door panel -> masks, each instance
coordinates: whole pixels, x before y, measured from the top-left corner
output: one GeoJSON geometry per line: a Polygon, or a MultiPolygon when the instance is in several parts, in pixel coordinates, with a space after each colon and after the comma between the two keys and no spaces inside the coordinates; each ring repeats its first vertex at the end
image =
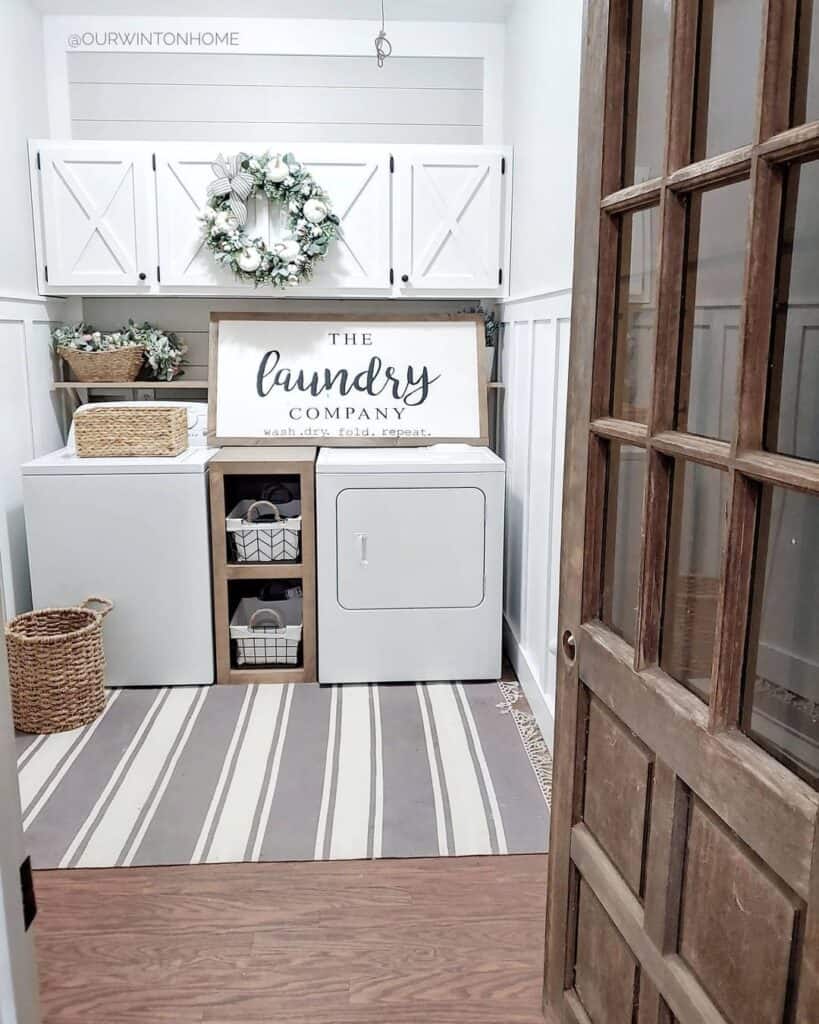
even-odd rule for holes
{"type": "MultiPolygon", "coordinates": [[[[390,290],[390,191],[389,154],[383,149],[352,146],[348,159],[333,146],[333,155],[322,155],[320,147],[300,147],[298,156],[329,195],[341,221],[339,238],[324,261],[319,263],[312,281],[299,291],[337,289],[390,290]]],[[[206,203],[208,185],[213,178],[212,160],[219,147],[198,148],[162,146],[157,149],[157,200],[162,286],[215,287],[252,290],[252,286],[238,282],[227,269],[218,265],[205,247],[197,214],[206,203]]],[[[286,234],[287,226],[281,211],[258,197],[250,208],[248,231],[270,242],[286,234]]],[[[237,147],[228,145],[224,152],[234,153],[237,147]]]]}
{"type": "Polygon", "coordinates": [[[148,287],[154,279],[155,255],[153,206],[149,187],[151,174],[150,157],[143,150],[120,147],[85,149],[45,145],[39,153],[43,210],[42,222],[49,287],[106,286],[148,287]]]}
{"type": "Polygon", "coordinates": [[[656,0],[591,0],[586,4],[561,584],[554,804],[551,837],[545,1001],[549,1021],[653,1024],[809,1024],[819,1013],[819,794],[817,790],[819,682],[816,624],[819,469],[810,454],[812,322],[819,324],[819,291],[812,252],[810,161],[819,158],[819,124],[798,127],[806,55],[806,5],[790,0],[678,0],[668,5],[666,29],[656,0]],[[635,151],[665,155],[649,176],[637,172],[635,151]],[[661,95],[668,98],[662,123],[653,107],[661,95]],[[657,124],[665,124],[664,145],[657,146],[657,124]]]}
{"type": "Polygon", "coordinates": [[[364,157],[352,152],[347,160],[340,158],[303,157],[305,165],[332,197],[334,211],[340,217],[340,236],[325,260],[319,264],[311,283],[315,287],[334,288],[388,289],[390,284],[391,216],[391,185],[388,154],[379,150],[364,157]]]}
{"type": "Polygon", "coordinates": [[[349,488],[339,494],[336,507],[339,604],[346,609],[473,608],[484,599],[485,494],[477,488],[457,488],[349,488]]]}
{"type": "Polygon", "coordinates": [[[472,157],[464,152],[442,148],[433,153],[408,150],[401,153],[396,164],[396,200],[398,252],[396,270],[406,294],[435,290],[469,291],[475,289],[497,291],[501,285],[502,251],[504,212],[502,172],[504,157],[503,151],[479,147],[472,157]]]}

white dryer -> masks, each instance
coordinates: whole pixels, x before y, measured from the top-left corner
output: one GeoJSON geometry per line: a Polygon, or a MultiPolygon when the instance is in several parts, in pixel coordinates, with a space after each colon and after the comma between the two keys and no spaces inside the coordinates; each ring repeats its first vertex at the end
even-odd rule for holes
{"type": "Polygon", "coordinates": [[[319,680],[324,683],[497,679],[501,668],[501,641],[505,467],[503,461],[488,449],[464,445],[438,445],[411,449],[321,449],[317,460],[318,592],[319,680]]]}

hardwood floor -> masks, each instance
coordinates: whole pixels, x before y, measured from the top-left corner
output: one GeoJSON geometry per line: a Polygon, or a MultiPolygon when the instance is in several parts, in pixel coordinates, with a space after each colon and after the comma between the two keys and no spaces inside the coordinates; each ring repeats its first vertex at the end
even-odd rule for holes
{"type": "Polygon", "coordinates": [[[543,1024],[540,1010],[545,912],[546,859],[544,855],[366,862],[282,863],[39,872],[35,880],[40,910],[36,930],[45,1024],[465,1024],[543,1024]]]}

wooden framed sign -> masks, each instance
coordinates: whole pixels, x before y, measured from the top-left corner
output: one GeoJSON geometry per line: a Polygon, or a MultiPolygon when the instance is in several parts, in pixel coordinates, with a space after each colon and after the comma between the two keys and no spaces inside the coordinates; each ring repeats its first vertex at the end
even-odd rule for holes
{"type": "Polygon", "coordinates": [[[255,445],[420,446],[443,442],[488,443],[484,318],[479,315],[430,316],[426,317],[279,314],[213,313],[211,317],[209,376],[209,443],[216,445],[255,445]]]}

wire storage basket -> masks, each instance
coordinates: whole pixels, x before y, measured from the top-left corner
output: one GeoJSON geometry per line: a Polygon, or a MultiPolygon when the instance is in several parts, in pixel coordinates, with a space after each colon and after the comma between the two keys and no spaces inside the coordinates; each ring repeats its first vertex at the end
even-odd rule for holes
{"type": "Polygon", "coordinates": [[[241,599],[231,619],[230,636],[235,645],[236,665],[299,665],[303,623],[301,586],[294,586],[284,589],[282,597],[270,599],[247,597],[241,599]]]}
{"type": "Polygon", "coordinates": [[[262,563],[291,560],[295,561],[299,559],[302,520],[301,516],[283,517],[279,505],[267,500],[242,500],[234,507],[226,518],[226,526],[233,558],[240,563],[262,563]]]}
{"type": "Polygon", "coordinates": [[[14,724],[17,730],[27,733],[55,733],[81,727],[95,720],[105,707],[105,664],[101,622],[114,605],[106,599],[90,597],[79,607],[47,609],[25,613],[12,619],[5,628],[14,724]],[[91,609],[92,604],[100,605],[100,610],[91,609]]]}

